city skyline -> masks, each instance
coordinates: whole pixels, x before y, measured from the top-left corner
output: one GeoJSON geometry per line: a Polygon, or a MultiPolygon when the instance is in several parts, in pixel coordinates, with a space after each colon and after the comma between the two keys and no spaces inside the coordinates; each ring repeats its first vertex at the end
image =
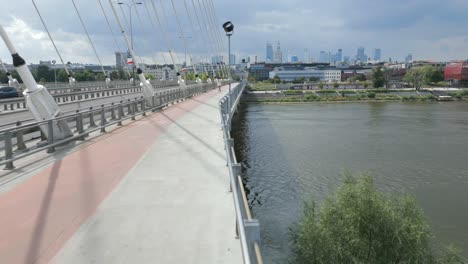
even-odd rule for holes
{"type": "MultiPolygon", "coordinates": [[[[354,56],[354,49],[361,45],[366,46],[368,56],[373,58],[373,48],[380,48],[386,53],[382,58],[403,61],[410,52],[415,59],[433,60],[438,61],[463,60],[468,58],[468,28],[461,26],[468,22],[463,10],[468,10],[468,2],[460,0],[447,0],[441,5],[439,1],[431,0],[399,1],[391,2],[381,0],[373,2],[344,0],[327,3],[313,3],[303,0],[293,0],[286,2],[249,1],[241,0],[234,2],[222,0],[214,2],[219,23],[230,20],[237,26],[232,39],[232,52],[243,58],[257,55],[259,61],[265,60],[265,40],[281,40],[281,44],[294,54],[302,58],[306,47],[311,57],[317,58],[320,50],[336,52],[341,47],[345,55],[354,56]]],[[[29,0],[17,0],[3,7],[5,16],[0,17],[0,22],[11,35],[28,62],[36,62],[40,60],[57,59],[56,55],[42,25],[29,0]]],[[[69,1],[42,0],[38,5],[53,36],[66,61],[85,63],[97,63],[76,16],[69,1]],[[57,14],[56,10],[66,10],[67,17],[57,14]]],[[[85,4],[78,2],[78,8],[82,11],[85,24],[94,25],[88,29],[105,64],[111,64],[116,50],[111,36],[96,3],[85,4]]],[[[149,62],[152,55],[156,57],[159,63],[164,63],[161,58],[162,53],[168,61],[169,56],[160,35],[149,35],[155,47],[149,50],[144,44],[145,36],[137,23],[134,28],[136,52],[149,62]]],[[[162,21],[168,33],[172,49],[178,60],[184,58],[184,45],[180,41],[176,20],[162,21]]],[[[187,47],[194,57],[209,61],[214,51],[196,47],[194,39],[187,47]]],[[[182,23],[186,28],[186,36],[195,36],[199,33],[200,29],[197,25],[192,33],[186,16],[182,16],[182,23]]],[[[218,30],[225,49],[217,52],[227,52],[227,42],[220,24],[218,30]]],[[[8,54],[3,47],[0,51],[0,57],[8,62],[8,54]]],[[[185,11],[180,1],[176,1],[176,7],[182,15],[185,11]]],[[[147,21],[144,9],[139,9],[143,20],[147,21]]],[[[120,45],[124,47],[122,38],[118,35],[120,45]]],[[[151,32],[151,28],[148,24],[145,32],[151,32]]],[[[170,4],[166,3],[166,10],[170,10],[170,4]]],[[[114,33],[119,32],[114,24],[114,33]]],[[[108,15],[112,14],[107,7],[108,15]]],[[[108,2],[102,2],[108,6],[108,2]]]]}

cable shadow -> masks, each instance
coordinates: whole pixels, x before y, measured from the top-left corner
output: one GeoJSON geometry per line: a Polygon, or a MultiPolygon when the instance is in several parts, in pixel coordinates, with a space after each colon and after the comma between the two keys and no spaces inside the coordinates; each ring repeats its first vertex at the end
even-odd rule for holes
{"type": "Polygon", "coordinates": [[[219,111],[219,106],[217,105],[213,106],[212,104],[209,104],[205,102],[192,98],[188,99],[191,100],[192,100],[200,103],[215,109],[218,111],[219,111]]]}
{"type": "Polygon", "coordinates": [[[176,121],[168,116],[164,113],[160,113],[174,124],[192,137],[214,153],[219,157],[223,159],[225,159],[225,158],[223,154],[219,152],[211,146],[197,136],[181,125],[176,121]]]}
{"type": "MultiPolygon", "coordinates": [[[[193,150],[185,145],[183,141],[180,140],[176,137],[168,133],[167,134],[167,129],[158,124],[153,120],[149,120],[149,123],[162,131],[164,131],[166,136],[172,141],[176,144],[180,145],[182,148],[188,152],[193,152],[193,150]]],[[[219,168],[215,166],[212,165],[218,161],[212,160],[208,161],[200,157],[203,157],[199,155],[193,155],[192,157],[198,160],[202,165],[204,167],[211,171],[215,171],[220,169],[219,168]]],[[[225,165],[226,160],[224,156],[215,151],[215,153],[219,158],[219,162],[221,162],[225,165]]],[[[220,176],[225,176],[228,174],[227,169],[225,173],[226,174],[224,174],[220,176]]]]}
{"type": "Polygon", "coordinates": [[[179,109],[191,115],[195,116],[208,122],[220,126],[221,124],[220,122],[216,122],[205,117],[199,114],[197,114],[192,111],[187,110],[177,105],[174,106],[174,107],[179,109]]]}
{"type": "Polygon", "coordinates": [[[28,248],[26,257],[24,263],[35,263],[39,257],[40,252],[39,252],[41,245],[47,218],[49,212],[51,201],[55,188],[56,183],[58,178],[61,166],[62,160],[58,160],[53,166],[49,178],[49,182],[41,203],[38,216],[36,221],[35,226],[30,243],[28,248]]]}

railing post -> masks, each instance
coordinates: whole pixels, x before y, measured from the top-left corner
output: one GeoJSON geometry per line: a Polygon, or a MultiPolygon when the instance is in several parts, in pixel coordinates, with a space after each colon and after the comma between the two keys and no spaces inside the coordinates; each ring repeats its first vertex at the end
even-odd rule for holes
{"type": "MultiPolygon", "coordinates": [[[[23,131],[21,129],[16,131],[17,145],[17,150],[21,150],[19,151],[26,149],[26,146],[24,142],[23,131]]],[[[21,126],[21,121],[17,121],[16,125],[17,127],[21,126]]]]}
{"type": "Polygon", "coordinates": [[[105,133],[106,132],[105,127],[105,126],[107,122],[105,116],[105,109],[103,104],[101,107],[101,120],[100,124],[101,128],[101,133],[105,133]]]}
{"type": "Polygon", "coordinates": [[[124,115],[123,107],[123,103],[121,100],[120,103],[118,106],[118,111],[119,121],[117,125],[120,126],[122,126],[122,119],[124,115]]]}
{"type": "Polygon", "coordinates": [[[137,111],[137,107],[136,102],[133,102],[129,105],[131,105],[132,111],[132,115],[131,120],[135,120],[136,113],[137,111]]]}
{"type": "Polygon", "coordinates": [[[146,116],[146,99],[143,99],[141,102],[141,109],[143,113],[142,112],[142,116],[146,116]]]}
{"type": "MultiPolygon", "coordinates": [[[[242,168],[240,163],[234,163],[236,164],[232,164],[233,172],[233,176],[236,180],[237,179],[238,174],[239,175],[241,175],[241,170],[242,168]]],[[[229,191],[231,192],[233,191],[233,187],[231,181],[229,181],[230,183],[230,187],[229,191]]],[[[230,149],[233,145],[233,141],[231,141],[231,145],[230,149]]],[[[237,189],[234,191],[237,191],[238,188],[234,188],[237,189]]],[[[229,148],[228,151],[231,151],[229,148]]],[[[236,182],[238,181],[234,181],[236,182]]]]}
{"type": "Polygon", "coordinates": [[[155,97],[153,94],[152,99],[152,112],[155,112],[156,110],[155,97]]]}
{"type": "Polygon", "coordinates": [[[93,107],[90,107],[89,110],[90,110],[89,115],[89,127],[91,128],[96,127],[95,121],[94,120],[94,116],[93,107]]]}
{"type": "Polygon", "coordinates": [[[256,264],[259,263],[257,257],[255,247],[255,243],[257,243],[259,247],[260,245],[260,228],[259,221],[256,219],[245,219],[244,221],[244,225],[246,233],[246,238],[249,249],[250,255],[250,259],[252,264],[256,264]]]}
{"type": "MultiPolygon", "coordinates": [[[[5,159],[8,160],[12,158],[13,158],[12,135],[11,131],[7,131],[5,134],[5,140],[4,138],[5,144],[5,159]]],[[[12,161],[5,163],[5,167],[4,170],[11,170],[15,168],[12,161]]]]}
{"type": "Polygon", "coordinates": [[[55,144],[54,143],[54,137],[53,120],[51,119],[47,121],[47,143],[49,146],[47,150],[47,153],[52,153],[55,151],[55,147],[49,145],[55,144]]]}
{"type": "Polygon", "coordinates": [[[115,112],[114,110],[115,106],[114,108],[114,103],[111,103],[111,120],[116,120],[115,112]]]}

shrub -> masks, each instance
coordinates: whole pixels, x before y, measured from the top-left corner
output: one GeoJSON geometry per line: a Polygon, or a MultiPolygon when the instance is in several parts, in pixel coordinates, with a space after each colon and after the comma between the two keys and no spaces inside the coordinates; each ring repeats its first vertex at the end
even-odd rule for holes
{"type": "Polygon", "coordinates": [[[373,92],[368,92],[367,95],[368,98],[375,98],[376,96],[377,95],[373,92]]]}

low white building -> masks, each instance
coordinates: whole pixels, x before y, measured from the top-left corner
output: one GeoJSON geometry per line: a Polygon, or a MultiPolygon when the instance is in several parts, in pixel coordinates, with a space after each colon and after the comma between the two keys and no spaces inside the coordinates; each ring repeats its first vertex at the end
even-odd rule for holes
{"type": "Polygon", "coordinates": [[[269,72],[269,78],[273,78],[277,76],[283,81],[292,81],[296,79],[304,78],[307,80],[312,77],[318,78],[321,81],[326,82],[330,82],[341,81],[341,70],[331,69],[326,69],[306,68],[302,70],[291,70],[280,68],[275,68],[274,70],[269,72]]]}

